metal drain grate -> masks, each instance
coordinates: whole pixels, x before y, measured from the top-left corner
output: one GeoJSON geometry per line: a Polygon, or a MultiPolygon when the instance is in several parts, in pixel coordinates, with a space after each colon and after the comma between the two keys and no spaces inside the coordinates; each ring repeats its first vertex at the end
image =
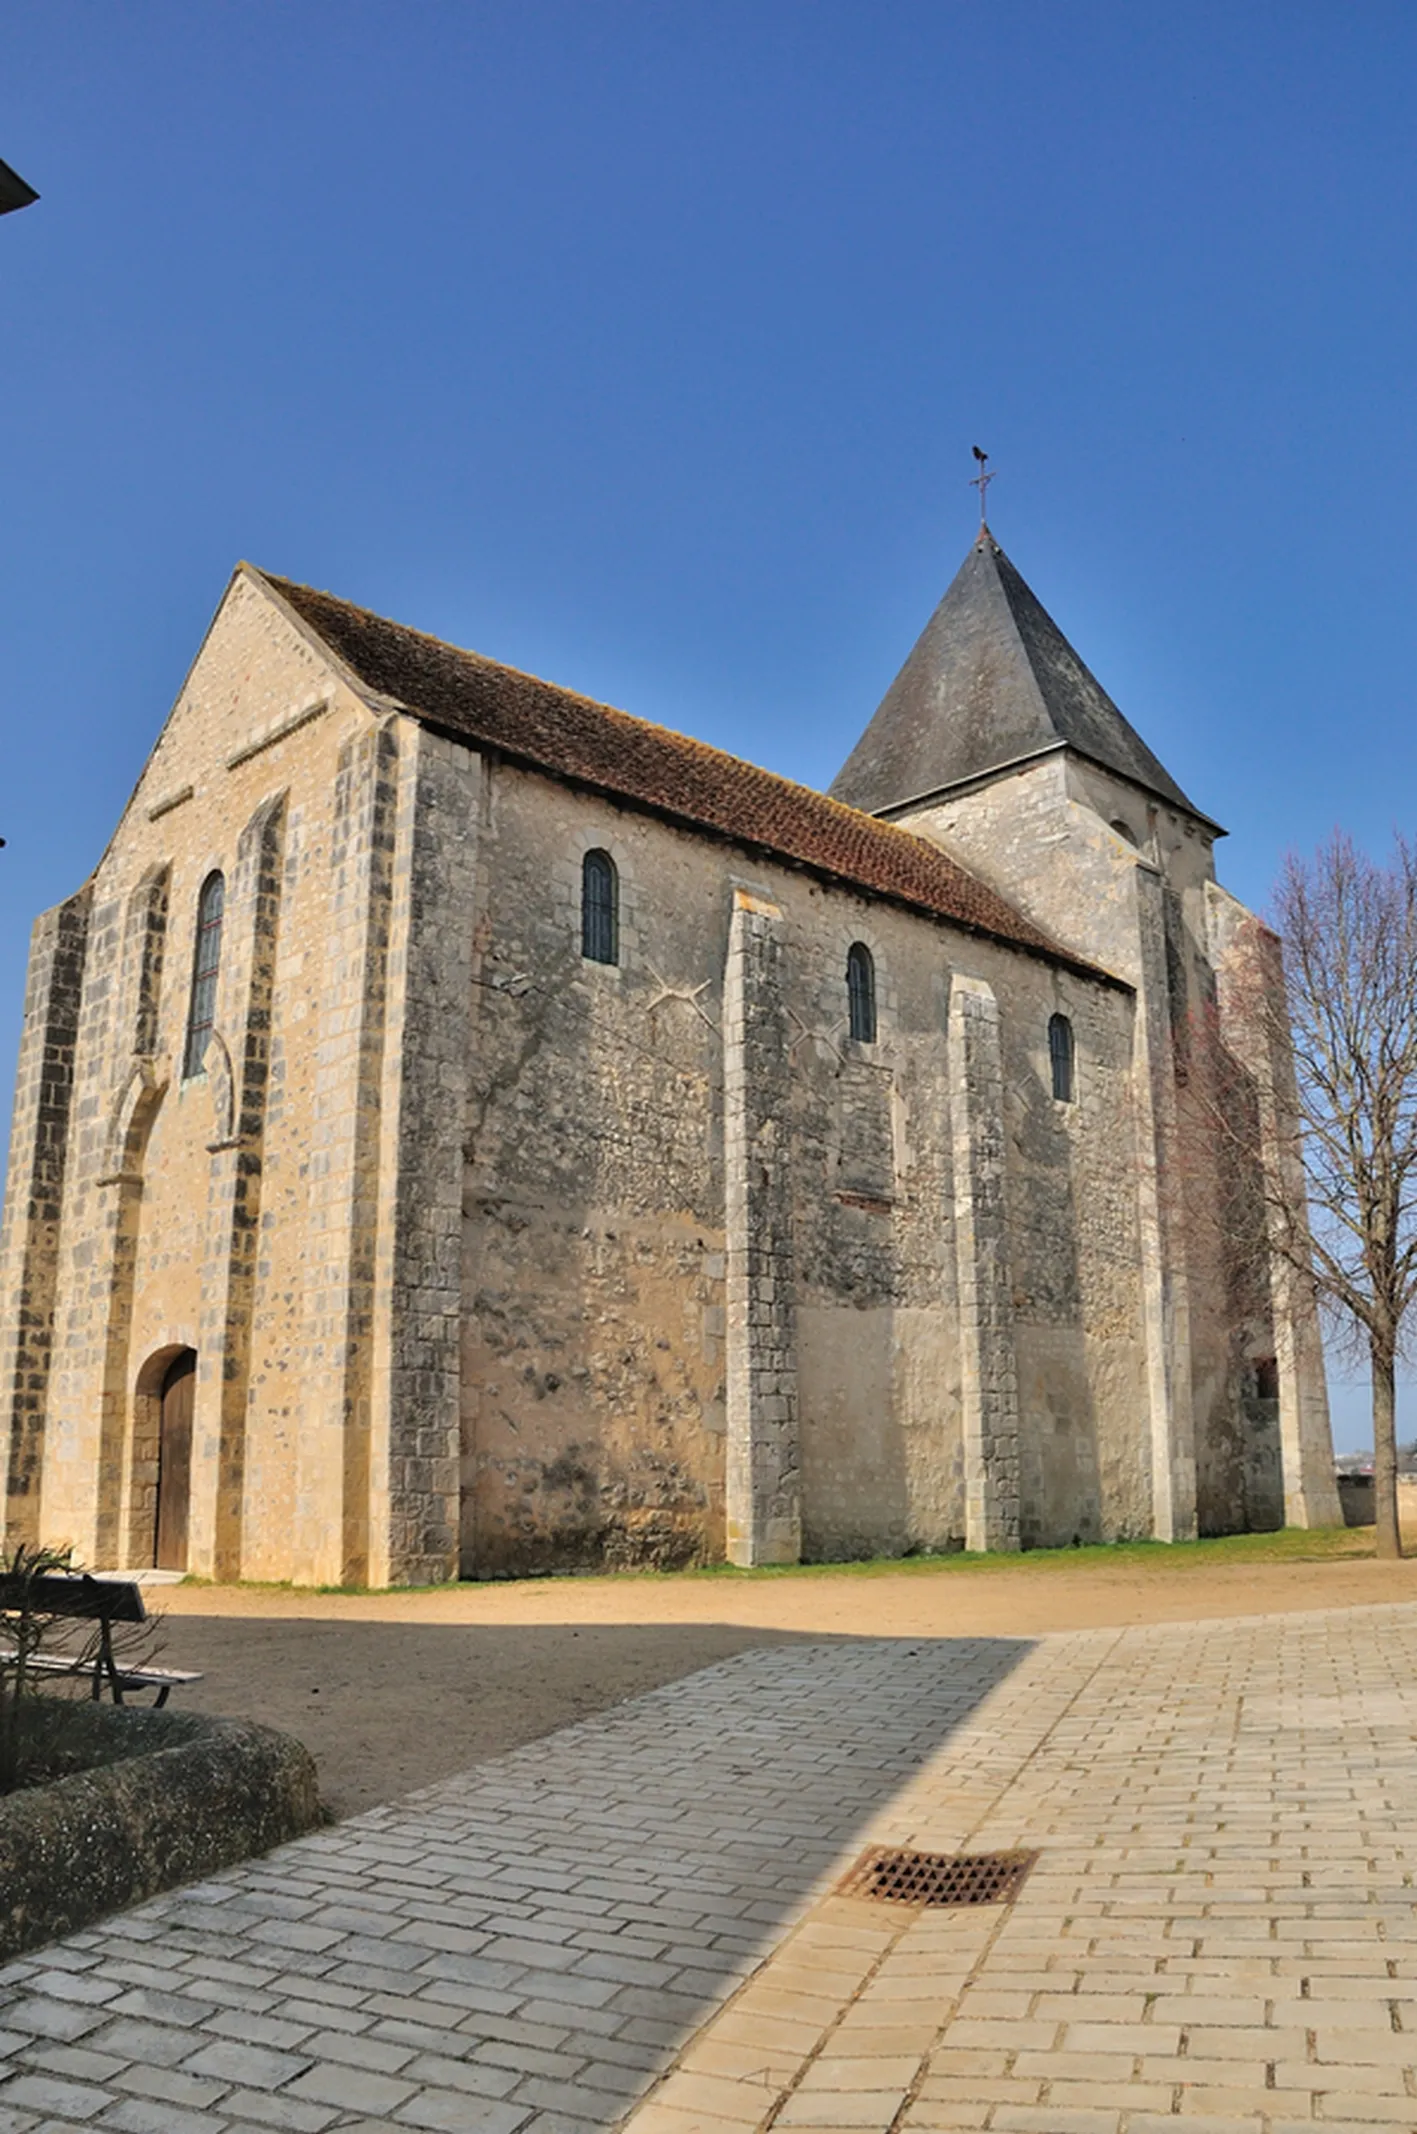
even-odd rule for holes
{"type": "Polygon", "coordinates": [[[865,1852],[840,1885],[840,1894],[866,1897],[883,1902],[923,1906],[975,1906],[1013,1901],[1038,1854],[1021,1851],[972,1855],[950,1855],[877,1847],[865,1852]]]}

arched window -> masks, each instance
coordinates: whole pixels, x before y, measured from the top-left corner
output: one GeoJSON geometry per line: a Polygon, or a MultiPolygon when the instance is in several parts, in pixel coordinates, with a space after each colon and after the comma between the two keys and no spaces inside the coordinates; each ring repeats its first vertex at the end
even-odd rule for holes
{"type": "Polygon", "coordinates": [[[847,979],[850,1037],[862,1043],[874,1043],[876,1036],[876,1012],[874,966],[871,952],[862,942],[851,944],[847,959],[847,979]]]}
{"type": "Polygon", "coordinates": [[[582,954],[585,959],[611,965],[618,964],[618,877],[614,862],[606,851],[594,848],[584,855],[582,889],[582,954]]]}
{"type": "Polygon", "coordinates": [[[1050,1019],[1048,1030],[1052,1080],[1052,1093],[1055,1100],[1069,1102],[1073,1101],[1074,1068],[1074,1041],[1071,1023],[1063,1014],[1055,1013],[1050,1019]]]}
{"type": "Polygon", "coordinates": [[[224,876],[218,871],[209,874],[201,889],[197,911],[197,930],[183,1072],[185,1078],[200,1073],[214,1021],[224,907],[224,876]]]}

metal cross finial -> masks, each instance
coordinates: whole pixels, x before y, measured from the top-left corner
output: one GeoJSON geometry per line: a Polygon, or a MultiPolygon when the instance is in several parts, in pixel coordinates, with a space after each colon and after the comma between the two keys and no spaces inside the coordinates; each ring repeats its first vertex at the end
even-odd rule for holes
{"type": "Polygon", "coordinates": [[[988,454],[976,445],[971,448],[979,469],[977,476],[971,480],[970,486],[976,486],[979,492],[981,530],[987,526],[986,495],[988,485],[995,478],[995,474],[987,471],[988,454]]]}

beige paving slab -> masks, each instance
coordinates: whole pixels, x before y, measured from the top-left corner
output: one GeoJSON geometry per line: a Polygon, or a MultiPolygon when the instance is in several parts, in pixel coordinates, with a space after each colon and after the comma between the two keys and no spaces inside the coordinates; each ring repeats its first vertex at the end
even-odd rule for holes
{"type": "MultiPolygon", "coordinates": [[[[763,1996],[785,1980],[823,2028],[760,2127],[879,2126],[895,2134],[948,2128],[1122,2134],[1243,2134],[1417,2124],[1417,1607],[1049,1637],[995,1687],[857,1840],[946,1850],[1038,1849],[1040,1866],[1013,1906],[955,1915],[906,1914],[855,1992],[844,1992],[839,1956],[790,1933],[744,1991],[763,1996]],[[879,2117],[890,2096],[861,2087],[862,2038],[878,2035],[898,2049],[880,2054],[904,2080],[894,2120],[879,2117]],[[891,2033],[891,2007],[912,2011],[891,2033]]],[[[653,2093],[625,2122],[627,2134],[652,2134],[653,2093]]]]}

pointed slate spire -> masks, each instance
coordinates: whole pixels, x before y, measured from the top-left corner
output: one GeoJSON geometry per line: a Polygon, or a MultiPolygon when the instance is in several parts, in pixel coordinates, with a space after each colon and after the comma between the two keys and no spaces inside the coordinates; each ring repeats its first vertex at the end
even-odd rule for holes
{"type": "Polygon", "coordinates": [[[872,814],[892,811],[1064,746],[1206,822],[1147,747],[1061,633],[986,528],[982,528],[968,556],[829,792],[832,797],[872,814]]]}

